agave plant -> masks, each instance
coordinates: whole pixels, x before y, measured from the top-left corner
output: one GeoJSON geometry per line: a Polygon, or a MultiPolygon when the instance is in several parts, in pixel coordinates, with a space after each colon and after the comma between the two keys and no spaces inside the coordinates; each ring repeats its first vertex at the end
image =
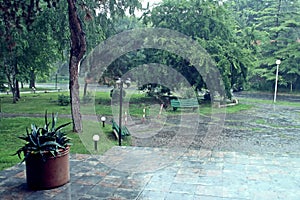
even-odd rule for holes
{"type": "Polygon", "coordinates": [[[32,154],[40,154],[45,161],[46,155],[50,155],[56,157],[61,151],[65,149],[71,145],[70,140],[71,138],[67,137],[66,133],[62,132],[62,128],[70,124],[71,122],[63,124],[57,127],[56,128],[57,118],[57,114],[52,113],[52,122],[48,122],[47,111],[45,113],[45,124],[43,128],[39,127],[34,124],[31,124],[31,133],[26,127],[26,135],[21,136],[17,137],[25,141],[26,141],[25,145],[18,149],[14,155],[18,155],[21,160],[21,155],[23,152],[24,157],[23,162],[32,154]]]}

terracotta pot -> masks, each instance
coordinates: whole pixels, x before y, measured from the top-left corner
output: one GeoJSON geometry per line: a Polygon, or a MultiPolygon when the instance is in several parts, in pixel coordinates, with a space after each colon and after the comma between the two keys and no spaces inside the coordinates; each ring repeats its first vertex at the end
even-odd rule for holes
{"type": "Polygon", "coordinates": [[[50,153],[46,155],[46,159],[44,162],[42,158],[39,154],[34,154],[30,155],[26,161],[26,174],[27,184],[30,189],[38,190],[39,189],[49,189],[61,186],[69,182],[70,178],[69,165],[69,147],[63,151],[58,155],[54,158],[50,153]]]}

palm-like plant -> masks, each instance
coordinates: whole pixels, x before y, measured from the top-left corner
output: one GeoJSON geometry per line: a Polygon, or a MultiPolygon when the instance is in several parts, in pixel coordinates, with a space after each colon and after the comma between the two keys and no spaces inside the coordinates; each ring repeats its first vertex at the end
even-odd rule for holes
{"type": "Polygon", "coordinates": [[[55,157],[60,154],[61,151],[64,150],[71,145],[70,139],[65,132],[62,132],[62,128],[70,124],[71,122],[63,124],[57,127],[56,128],[57,118],[57,114],[52,113],[52,122],[48,122],[47,111],[45,113],[45,124],[43,128],[39,127],[34,124],[31,124],[31,133],[26,127],[26,135],[21,136],[17,137],[25,141],[26,141],[25,145],[18,149],[14,155],[18,155],[21,160],[21,155],[23,152],[24,157],[22,162],[26,161],[31,154],[40,154],[44,161],[49,152],[51,156],[55,157]]]}

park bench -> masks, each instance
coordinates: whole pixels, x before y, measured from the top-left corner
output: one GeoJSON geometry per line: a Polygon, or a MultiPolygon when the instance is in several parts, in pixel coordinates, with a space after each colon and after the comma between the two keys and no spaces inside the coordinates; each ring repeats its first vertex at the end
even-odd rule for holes
{"type": "MultiPolygon", "coordinates": [[[[113,132],[117,140],[118,138],[119,140],[119,133],[120,129],[118,124],[112,119],[111,122],[112,122],[112,126],[113,132]]],[[[125,136],[129,136],[130,134],[129,129],[128,131],[127,127],[123,126],[121,128],[121,137],[124,138],[125,136]]]]}
{"type": "Polygon", "coordinates": [[[197,108],[199,105],[198,100],[195,98],[192,98],[188,99],[171,99],[171,101],[170,101],[172,108],[173,106],[173,111],[176,111],[178,107],[179,108],[193,108],[193,110],[197,108]]]}

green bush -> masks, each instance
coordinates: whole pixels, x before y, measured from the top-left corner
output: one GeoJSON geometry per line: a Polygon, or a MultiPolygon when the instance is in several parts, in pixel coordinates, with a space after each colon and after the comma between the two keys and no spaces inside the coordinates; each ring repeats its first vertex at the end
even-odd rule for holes
{"type": "Polygon", "coordinates": [[[63,94],[59,95],[58,96],[58,105],[63,106],[68,106],[70,103],[70,97],[63,94]]]}

